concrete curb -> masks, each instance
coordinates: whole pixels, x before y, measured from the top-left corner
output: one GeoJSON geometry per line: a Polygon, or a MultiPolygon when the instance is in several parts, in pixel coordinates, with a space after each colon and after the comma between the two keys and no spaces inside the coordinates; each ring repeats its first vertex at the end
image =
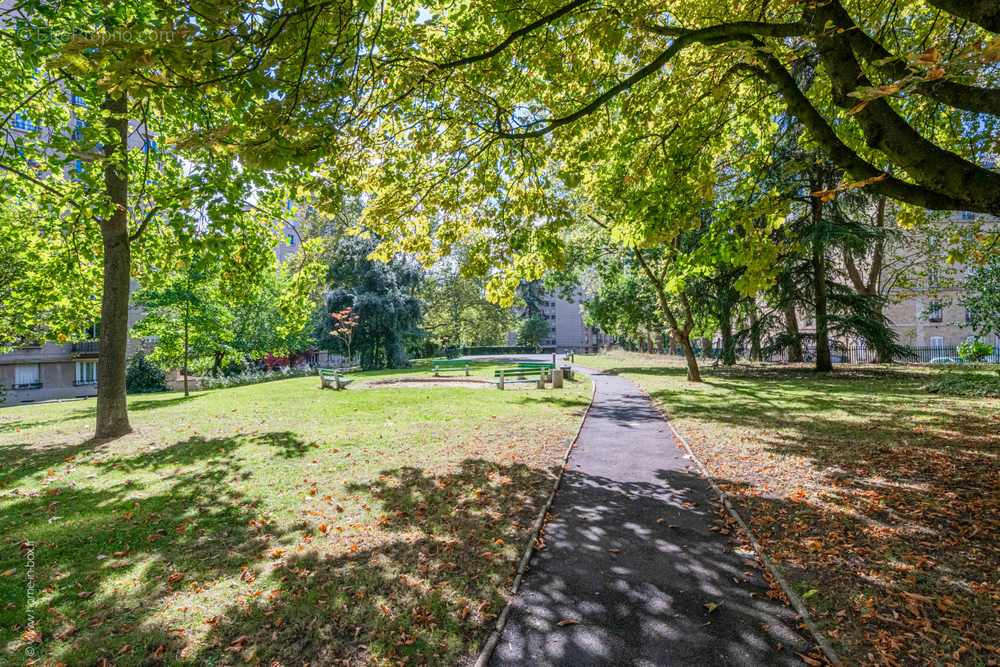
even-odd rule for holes
{"type": "Polygon", "coordinates": [[[542,530],[546,517],[563,477],[569,457],[579,438],[596,396],[596,383],[591,377],[592,387],[592,393],[590,401],[575,435],[569,444],[563,456],[562,463],[558,476],[545,504],[535,521],[513,582],[507,603],[498,618],[493,630],[487,638],[475,662],[475,667],[486,667],[492,655],[501,636],[513,604],[514,597],[517,593],[531,557],[535,551],[534,546],[542,530]]]}
{"type": "Polygon", "coordinates": [[[818,628],[803,600],[790,586],[778,565],[767,556],[758,540],[746,522],[738,512],[726,493],[716,484],[709,474],[707,469],[693,451],[685,438],[677,429],[667,414],[646,390],[636,385],[642,393],[648,397],[651,403],[663,416],[671,430],[699,471],[720,498],[724,506],[743,531],[758,557],[781,588],[800,617],[803,624],[813,637],[817,645],[832,665],[839,666],[843,664],[830,643],[818,628]]]}

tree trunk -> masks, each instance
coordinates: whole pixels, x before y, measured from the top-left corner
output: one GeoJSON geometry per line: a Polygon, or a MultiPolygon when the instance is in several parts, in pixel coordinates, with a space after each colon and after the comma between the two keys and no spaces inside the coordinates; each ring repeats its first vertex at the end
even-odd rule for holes
{"type": "Polygon", "coordinates": [[[676,332],[682,346],[687,366],[687,380],[693,382],[701,382],[702,380],[697,360],[688,334],[683,332],[676,332]]]}
{"type": "MultiPolygon", "coordinates": [[[[112,159],[105,161],[104,173],[105,191],[113,207],[109,215],[101,220],[100,227],[103,245],[103,288],[101,312],[100,356],[98,362],[97,414],[95,438],[100,439],[116,438],[131,432],[127,411],[125,382],[128,335],[128,315],[130,284],[130,241],[128,229],[128,193],[127,166],[116,167],[112,159]]],[[[118,97],[106,96],[102,108],[110,114],[105,121],[108,127],[116,133],[116,141],[107,145],[104,150],[107,158],[126,159],[128,131],[127,120],[127,96],[123,93],[118,97]]]]}
{"type": "Polygon", "coordinates": [[[721,350],[721,355],[722,363],[727,366],[734,366],[736,362],[736,358],[735,341],[732,330],[733,302],[724,295],[720,310],[721,350]]]}
{"type": "Polygon", "coordinates": [[[750,361],[762,362],[761,337],[760,323],[756,304],[752,299],[749,304],[750,334],[751,349],[750,350],[750,361]]]}
{"type": "Polygon", "coordinates": [[[787,351],[789,363],[800,363],[804,360],[804,356],[801,342],[799,329],[794,304],[790,303],[783,308],[786,331],[789,336],[790,340],[787,351]]]}
{"type": "Polygon", "coordinates": [[[826,263],[824,243],[820,239],[822,220],[822,203],[816,196],[811,199],[814,236],[812,244],[812,259],[814,298],[816,326],[816,354],[815,369],[819,372],[829,372],[833,370],[829,341],[827,304],[826,263]]]}
{"type": "Polygon", "coordinates": [[[188,377],[189,373],[188,369],[189,363],[189,321],[190,299],[190,278],[188,284],[188,297],[185,303],[184,336],[183,383],[184,396],[189,397],[189,384],[188,377]]]}
{"type": "Polygon", "coordinates": [[[225,351],[221,350],[216,350],[213,354],[213,367],[211,372],[213,376],[219,376],[222,372],[222,366],[225,354],[225,351]]]}

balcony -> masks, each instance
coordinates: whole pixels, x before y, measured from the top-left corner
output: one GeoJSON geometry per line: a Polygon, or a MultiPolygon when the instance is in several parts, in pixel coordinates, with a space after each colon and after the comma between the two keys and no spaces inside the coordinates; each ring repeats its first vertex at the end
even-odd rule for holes
{"type": "Polygon", "coordinates": [[[90,340],[86,341],[76,342],[72,344],[72,354],[77,357],[97,357],[99,354],[99,340],[90,340]]]}

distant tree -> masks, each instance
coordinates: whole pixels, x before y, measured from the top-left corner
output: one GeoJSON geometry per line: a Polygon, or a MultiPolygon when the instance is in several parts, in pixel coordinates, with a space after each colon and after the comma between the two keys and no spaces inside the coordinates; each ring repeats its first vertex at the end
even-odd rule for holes
{"type": "Polygon", "coordinates": [[[454,345],[460,346],[493,345],[501,344],[506,334],[517,325],[517,320],[512,309],[490,302],[486,297],[484,280],[463,276],[459,271],[448,267],[438,269],[427,276],[420,291],[424,309],[422,328],[427,334],[429,342],[435,347],[454,345]]]}
{"type": "Polygon", "coordinates": [[[549,333],[549,323],[539,316],[532,316],[523,321],[518,332],[518,344],[522,346],[534,347],[535,348],[539,347],[544,339],[548,337],[549,333]]]}
{"type": "Polygon", "coordinates": [[[424,272],[411,258],[397,255],[386,262],[371,257],[378,244],[378,239],[355,236],[344,236],[335,240],[327,252],[328,262],[326,278],[329,289],[318,334],[321,348],[347,351],[344,342],[330,333],[328,313],[349,309],[358,317],[358,325],[351,340],[351,351],[359,355],[362,368],[396,368],[408,365],[406,348],[419,338],[422,312],[418,295],[424,272]]]}
{"type": "Polygon", "coordinates": [[[961,301],[969,315],[969,323],[978,336],[985,336],[991,334],[1000,335],[1000,256],[994,255],[985,264],[975,267],[965,282],[965,294],[961,301]]]}
{"type": "Polygon", "coordinates": [[[146,309],[146,316],[134,327],[137,335],[154,337],[158,339],[151,358],[161,363],[185,369],[185,378],[193,360],[210,359],[210,373],[220,374],[227,359],[235,356],[239,362],[259,359],[268,354],[286,355],[304,350],[313,344],[311,318],[316,307],[319,287],[325,267],[314,259],[316,242],[303,246],[302,251],[281,265],[271,253],[269,269],[245,271],[240,269],[236,257],[230,263],[207,260],[195,251],[171,270],[162,272],[157,281],[136,293],[135,302],[146,309]]]}
{"type": "Polygon", "coordinates": [[[345,308],[330,314],[333,324],[330,334],[344,343],[346,350],[346,355],[349,363],[352,361],[351,344],[355,332],[359,324],[359,316],[354,312],[352,307],[349,306],[345,308]]]}
{"type": "Polygon", "coordinates": [[[135,335],[158,339],[151,359],[167,366],[181,368],[186,379],[190,372],[191,359],[214,358],[212,371],[218,373],[227,353],[232,350],[233,334],[233,317],[230,300],[233,290],[228,289],[221,273],[213,263],[189,258],[181,261],[174,271],[164,272],[154,284],[145,287],[134,295],[134,302],[144,309],[145,315],[134,327],[135,335]]]}

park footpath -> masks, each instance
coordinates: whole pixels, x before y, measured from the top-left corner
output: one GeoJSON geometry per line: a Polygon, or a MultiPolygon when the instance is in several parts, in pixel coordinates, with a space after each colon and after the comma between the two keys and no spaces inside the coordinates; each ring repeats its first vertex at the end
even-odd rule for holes
{"type": "Polygon", "coordinates": [[[795,612],[767,595],[768,588],[751,552],[738,551],[729,538],[711,530],[715,517],[712,504],[719,499],[675,438],[669,424],[644,393],[625,378],[593,371],[595,395],[551,507],[543,535],[544,548],[534,553],[489,664],[494,665],[802,665],[797,653],[808,651],[812,645],[800,633],[795,612]]]}

